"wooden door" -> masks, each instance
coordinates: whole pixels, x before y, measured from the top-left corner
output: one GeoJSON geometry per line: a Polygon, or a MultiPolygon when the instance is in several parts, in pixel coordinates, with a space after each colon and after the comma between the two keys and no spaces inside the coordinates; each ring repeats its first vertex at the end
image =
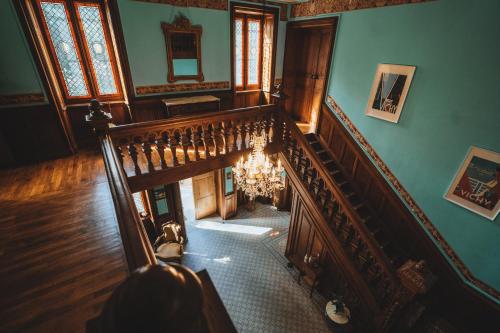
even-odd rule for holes
{"type": "Polygon", "coordinates": [[[283,73],[285,101],[285,110],[291,114],[293,118],[302,123],[310,124],[311,131],[315,131],[322,101],[325,95],[325,88],[328,77],[333,45],[333,38],[336,27],[336,19],[325,19],[323,20],[316,20],[296,22],[289,24],[285,52],[284,75],[283,73]]]}
{"type": "MultiPolygon", "coordinates": [[[[317,59],[314,62],[315,66],[313,76],[314,86],[310,92],[311,100],[309,107],[308,118],[308,120],[303,121],[310,123],[310,131],[315,133],[318,121],[325,89],[328,81],[329,67],[331,60],[330,50],[332,45],[332,37],[333,31],[330,29],[322,29],[320,30],[315,30],[313,34],[318,48],[316,52],[317,59]]],[[[312,53],[311,56],[315,56],[312,53]]]]}
{"type": "Polygon", "coordinates": [[[192,178],[193,193],[195,210],[195,218],[200,219],[215,213],[217,208],[216,200],[215,181],[214,173],[212,170],[211,172],[197,176],[192,178]]]}
{"type": "Polygon", "coordinates": [[[295,72],[295,90],[293,95],[295,100],[295,102],[292,107],[292,114],[295,119],[301,122],[309,123],[311,113],[307,110],[311,110],[315,89],[315,77],[317,69],[317,64],[320,45],[321,37],[316,30],[299,30],[296,35],[300,42],[301,47],[297,51],[297,60],[295,72]]]}

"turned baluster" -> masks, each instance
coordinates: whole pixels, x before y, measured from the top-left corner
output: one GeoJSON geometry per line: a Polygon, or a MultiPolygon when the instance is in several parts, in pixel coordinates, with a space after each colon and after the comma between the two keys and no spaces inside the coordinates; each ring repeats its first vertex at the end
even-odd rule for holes
{"type": "Polygon", "coordinates": [[[191,128],[191,135],[190,139],[192,144],[194,148],[194,157],[195,161],[199,161],[200,159],[200,157],[198,149],[200,140],[199,129],[198,127],[194,127],[196,128],[191,128]]]}
{"type": "Polygon", "coordinates": [[[322,199],[323,183],[322,178],[321,180],[318,176],[315,180],[314,193],[314,197],[316,202],[321,210],[322,206],[322,199]]]}
{"type": "Polygon", "coordinates": [[[224,154],[228,154],[229,152],[229,141],[230,133],[229,122],[231,121],[226,120],[221,123],[222,125],[221,131],[222,135],[224,150],[224,154]]]}
{"type": "Polygon", "coordinates": [[[218,136],[219,130],[217,126],[217,125],[212,124],[210,125],[209,126],[209,142],[212,142],[214,147],[214,156],[217,157],[219,156],[219,151],[218,136]]]}
{"type": "Polygon", "coordinates": [[[205,156],[205,159],[209,159],[211,157],[210,153],[209,144],[210,140],[209,125],[204,124],[202,127],[202,129],[201,138],[203,143],[205,156]]]}
{"type": "MultiPolygon", "coordinates": [[[[254,130],[254,124],[252,120],[248,120],[245,125],[246,129],[246,131],[248,134],[249,140],[253,139],[252,138],[252,135],[253,137],[256,133],[252,130],[254,130]]],[[[249,147],[250,145],[250,141],[249,142],[249,147]]]]}
{"type": "Polygon", "coordinates": [[[272,113],[269,118],[269,119],[265,121],[265,129],[268,139],[268,143],[273,143],[275,140],[274,136],[275,136],[274,126],[275,124],[274,113],[272,113]]]}
{"type": "Polygon", "coordinates": [[[181,143],[183,151],[184,157],[184,164],[187,164],[191,162],[189,157],[188,150],[190,143],[189,137],[188,130],[186,127],[182,132],[181,137],[181,143]]]}
{"type": "Polygon", "coordinates": [[[138,153],[134,143],[131,143],[128,147],[129,156],[130,156],[133,162],[135,171],[135,175],[141,175],[142,173],[138,163],[138,153]]]}
{"type": "Polygon", "coordinates": [[[282,138],[283,146],[285,151],[287,151],[290,143],[290,138],[291,134],[288,129],[286,122],[282,122],[281,124],[282,138]]]}
{"type": "Polygon", "coordinates": [[[233,152],[238,150],[238,142],[237,144],[238,138],[238,129],[237,122],[238,121],[234,120],[231,122],[232,126],[232,133],[233,137],[232,150],[233,152]]]}
{"type": "Polygon", "coordinates": [[[123,166],[123,160],[124,156],[122,147],[121,146],[117,146],[115,147],[117,154],[118,158],[121,166],[123,166]]]}
{"type": "Polygon", "coordinates": [[[246,120],[244,120],[240,122],[239,126],[239,130],[241,138],[240,150],[244,150],[247,148],[246,141],[246,137],[247,135],[245,123],[246,120]]]}
{"type": "Polygon", "coordinates": [[[314,184],[316,180],[315,174],[315,170],[314,168],[306,167],[305,170],[305,178],[307,186],[308,192],[313,192],[314,184]]]}
{"type": "Polygon", "coordinates": [[[151,138],[142,143],[142,149],[147,160],[147,165],[149,173],[150,172],[154,172],[155,169],[152,160],[152,153],[151,142],[154,142],[154,139],[151,138]]]}
{"type": "Polygon", "coordinates": [[[163,138],[160,138],[156,140],[156,144],[157,150],[160,160],[160,165],[161,169],[165,169],[167,168],[167,164],[165,160],[165,150],[164,152],[165,147],[164,142],[162,139],[163,138]]]}
{"type": "Polygon", "coordinates": [[[321,202],[321,210],[324,211],[326,205],[330,198],[331,193],[330,192],[330,191],[326,189],[326,188],[323,183],[322,191],[324,194],[323,198],[321,202]]]}
{"type": "Polygon", "coordinates": [[[307,163],[307,158],[302,154],[304,154],[302,148],[300,148],[296,157],[296,161],[297,169],[295,169],[299,172],[300,178],[303,182],[304,181],[305,169],[304,163],[307,163]]]}
{"type": "Polygon", "coordinates": [[[176,154],[177,139],[175,135],[175,133],[168,133],[168,146],[171,152],[173,164],[174,167],[179,165],[179,163],[176,154]]]}
{"type": "Polygon", "coordinates": [[[293,165],[294,163],[295,145],[296,144],[292,141],[288,143],[287,148],[285,151],[287,152],[287,157],[291,164],[293,165]]]}
{"type": "Polygon", "coordinates": [[[348,246],[350,244],[348,244],[353,238],[355,234],[354,228],[353,228],[352,224],[348,224],[346,229],[346,233],[344,233],[344,237],[343,243],[344,247],[348,246]]]}

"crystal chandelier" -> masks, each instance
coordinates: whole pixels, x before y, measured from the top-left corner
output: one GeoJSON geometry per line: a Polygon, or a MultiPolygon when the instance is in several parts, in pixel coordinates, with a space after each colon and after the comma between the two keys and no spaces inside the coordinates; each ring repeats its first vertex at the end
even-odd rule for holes
{"type": "Polygon", "coordinates": [[[284,180],[281,175],[283,168],[279,159],[277,166],[273,165],[269,158],[264,152],[267,140],[266,134],[263,130],[260,135],[256,134],[252,135],[250,142],[250,146],[252,151],[245,162],[242,156],[233,170],[238,187],[244,191],[251,201],[258,196],[267,197],[271,198],[273,196],[275,189],[283,190],[284,186],[284,180]]]}

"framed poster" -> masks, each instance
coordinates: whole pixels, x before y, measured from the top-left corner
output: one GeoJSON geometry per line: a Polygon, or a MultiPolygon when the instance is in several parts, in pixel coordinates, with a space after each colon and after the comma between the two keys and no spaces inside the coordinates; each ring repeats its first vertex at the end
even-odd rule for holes
{"type": "Polygon", "coordinates": [[[384,64],[379,64],[375,76],[372,86],[366,111],[366,115],[396,123],[399,121],[400,116],[416,67],[411,66],[384,64]]]}
{"type": "Polygon", "coordinates": [[[494,220],[498,214],[500,209],[500,153],[490,151],[475,147],[471,147],[463,163],[457,173],[450,187],[445,195],[446,199],[489,219],[494,220]]]}

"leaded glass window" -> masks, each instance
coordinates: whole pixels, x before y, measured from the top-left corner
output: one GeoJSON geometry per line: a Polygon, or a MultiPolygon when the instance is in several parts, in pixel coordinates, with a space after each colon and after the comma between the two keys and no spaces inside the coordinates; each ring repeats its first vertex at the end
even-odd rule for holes
{"type": "Polygon", "coordinates": [[[233,40],[234,84],[236,89],[240,90],[259,89],[261,85],[261,78],[262,36],[263,24],[262,19],[259,15],[236,13],[234,19],[233,40]]]}
{"type": "Polygon", "coordinates": [[[260,42],[260,31],[261,25],[260,21],[248,20],[248,40],[247,55],[248,59],[247,64],[247,71],[248,75],[247,82],[248,85],[255,85],[259,83],[259,63],[261,43],[260,42]]]}
{"type": "Polygon", "coordinates": [[[243,86],[243,20],[238,18],[235,22],[235,47],[234,45],[235,59],[234,63],[235,65],[235,86],[243,86]]]}
{"type": "Polygon", "coordinates": [[[70,97],[82,97],[89,95],[82,68],[75,44],[76,44],[72,33],[66,12],[65,3],[45,2],[44,0],[41,4],[43,14],[47,27],[52,45],[63,77],[67,92],[70,97]]]}
{"type": "Polygon", "coordinates": [[[110,60],[99,7],[90,5],[82,5],[78,4],[77,6],[80,19],[84,34],[86,44],[90,55],[91,61],[96,78],[100,95],[116,94],[117,92],[112,66],[110,60]]]}
{"type": "Polygon", "coordinates": [[[109,29],[104,20],[101,2],[95,1],[51,0],[36,0],[40,12],[41,24],[44,28],[45,35],[54,64],[58,69],[57,73],[66,97],[67,102],[75,101],[81,102],[81,99],[98,98],[105,100],[110,100],[122,97],[116,65],[112,47],[110,50],[109,29]]]}

